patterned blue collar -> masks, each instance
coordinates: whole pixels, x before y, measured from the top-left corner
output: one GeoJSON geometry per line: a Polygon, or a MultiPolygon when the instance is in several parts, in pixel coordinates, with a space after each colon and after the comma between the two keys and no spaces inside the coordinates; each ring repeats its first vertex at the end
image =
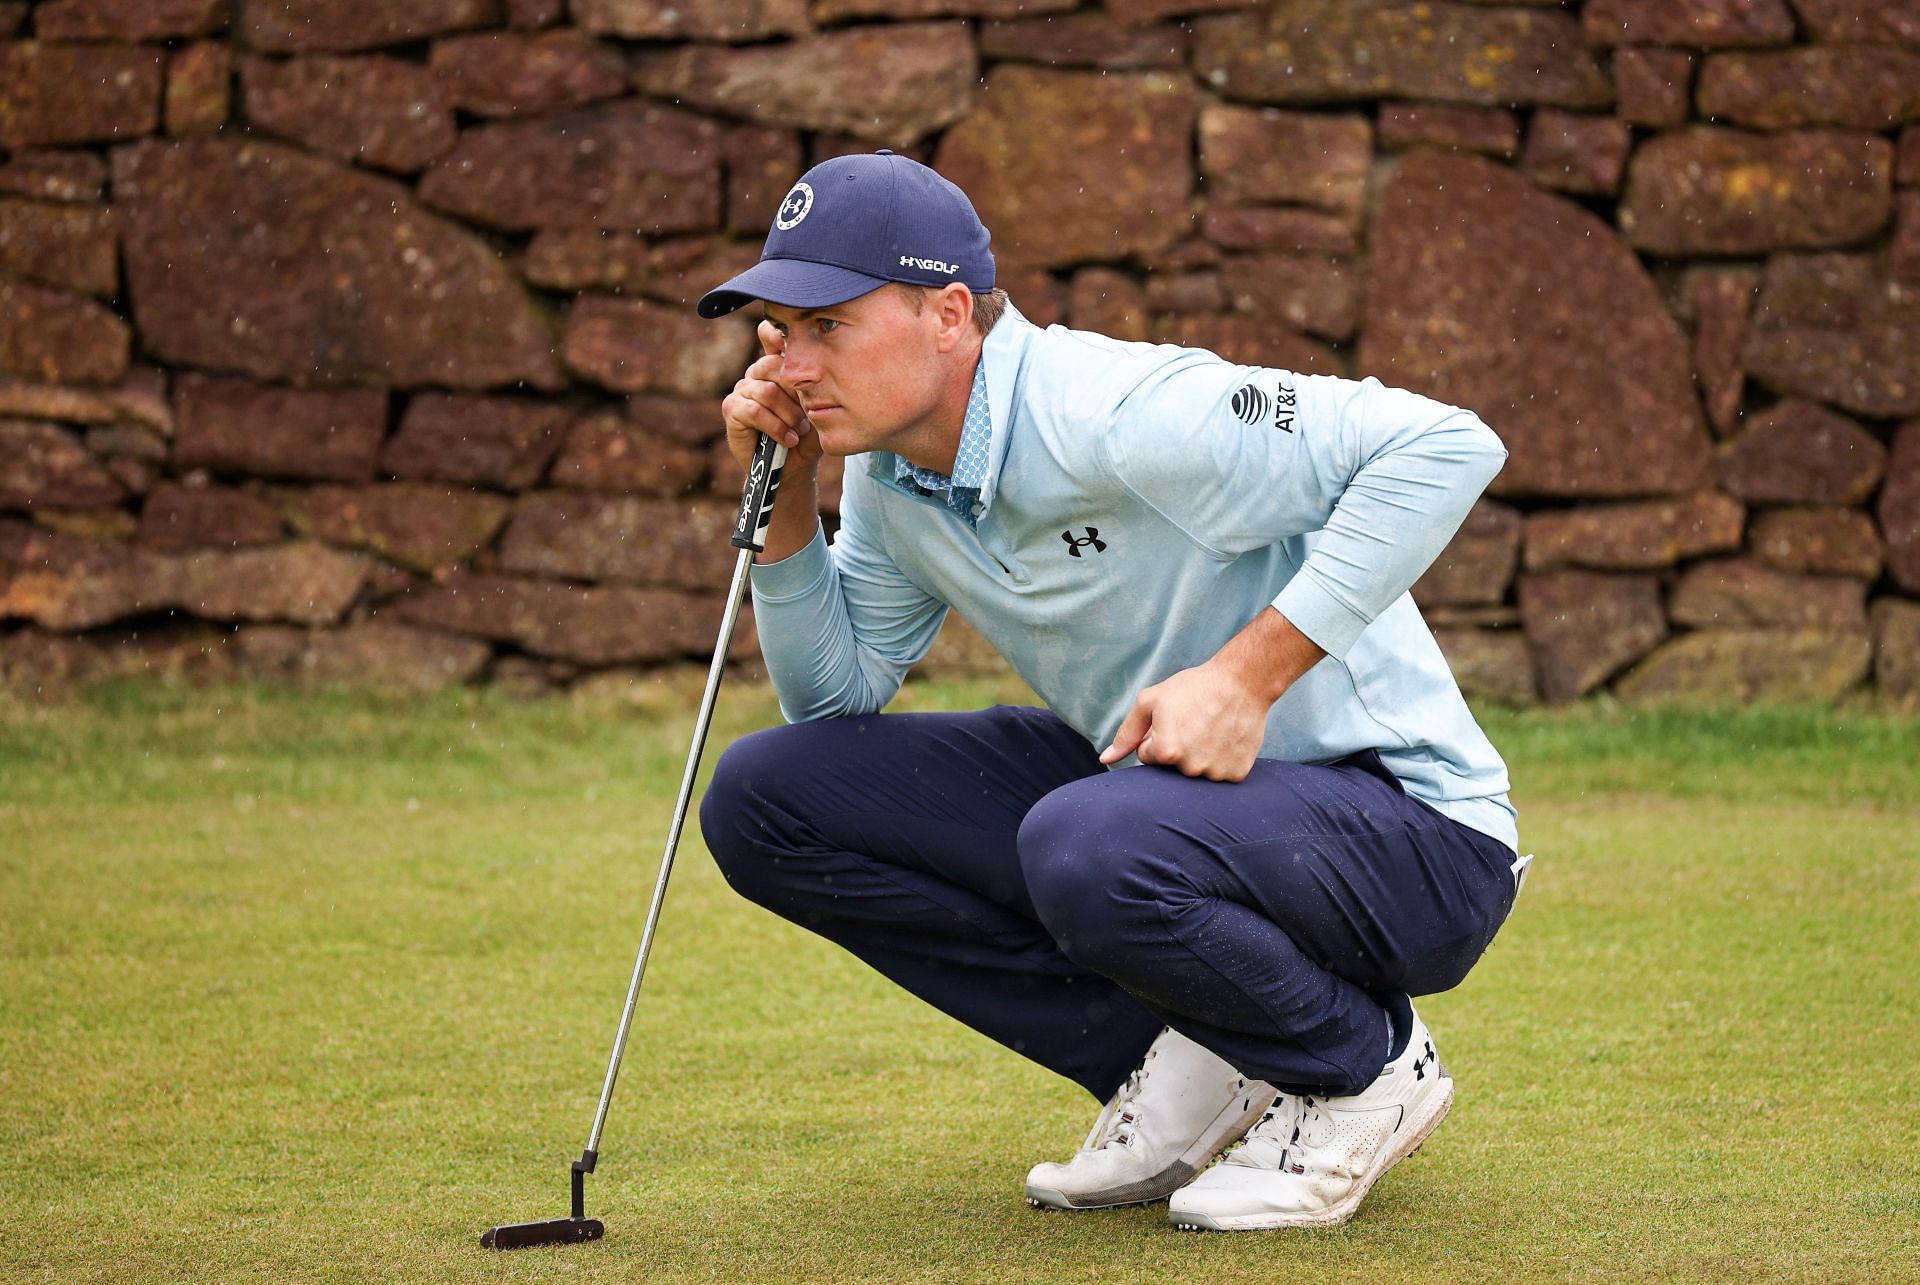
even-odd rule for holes
{"type": "Polygon", "coordinates": [[[977,364],[966,410],[954,471],[951,476],[915,466],[903,458],[896,457],[895,481],[942,501],[971,527],[975,527],[981,513],[980,494],[988,473],[992,432],[986,384],[986,364],[983,356],[977,364]]]}

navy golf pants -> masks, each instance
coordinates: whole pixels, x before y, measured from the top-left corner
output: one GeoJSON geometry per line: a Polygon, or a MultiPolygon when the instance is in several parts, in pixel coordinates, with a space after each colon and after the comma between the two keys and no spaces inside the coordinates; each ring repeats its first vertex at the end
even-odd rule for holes
{"type": "Polygon", "coordinates": [[[868,715],[774,727],[740,739],[722,756],[699,812],[706,843],[732,886],[747,898],[838,944],[926,1002],[1105,1099],[1136,1066],[1162,1025],[1171,1025],[1249,1075],[1297,1092],[1352,1094],[1376,1079],[1388,1052],[1388,1009],[1461,982],[1508,914],[1515,891],[1507,847],[1409,797],[1372,750],[1317,766],[1262,759],[1243,783],[1215,783],[1151,765],[1108,771],[1085,740],[1047,710],[1004,706],[972,713],[868,715]]]}

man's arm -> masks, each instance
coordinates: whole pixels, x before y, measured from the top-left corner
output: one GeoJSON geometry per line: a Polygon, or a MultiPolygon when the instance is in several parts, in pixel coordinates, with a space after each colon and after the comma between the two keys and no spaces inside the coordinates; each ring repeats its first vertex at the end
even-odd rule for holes
{"type": "Polygon", "coordinates": [[[1286,690],[1327,653],[1269,606],[1203,665],[1179,672],[1141,692],[1134,706],[1100,759],[1109,765],[1137,752],[1142,763],[1173,766],[1187,775],[1222,781],[1240,781],[1252,770],[1264,737],[1267,712],[1286,690]]]}
{"type": "Polygon", "coordinates": [[[778,331],[763,321],[758,331],[764,352],[722,404],[731,449],[744,468],[763,433],[789,445],[788,463],[770,521],[764,551],[756,556],[751,581],[759,645],[785,718],[794,722],[841,715],[878,712],[892,697],[907,669],[927,652],[947,610],[912,583],[861,530],[858,493],[862,478],[850,476],[842,500],[840,533],[830,550],[819,520],[816,475],[821,448],[797,401],[777,381],[783,344],[778,331]]]}
{"type": "Polygon", "coordinates": [[[1105,452],[1117,478],[1223,560],[1294,535],[1319,532],[1305,561],[1272,604],[1207,662],[1143,691],[1103,758],[1111,763],[1137,750],[1143,762],[1171,765],[1190,775],[1237,781],[1252,769],[1272,704],[1324,654],[1343,658],[1365,628],[1431,565],[1507,456],[1498,438],[1472,414],[1380,383],[1252,370],[1200,357],[1175,365],[1123,399],[1105,452]]]}

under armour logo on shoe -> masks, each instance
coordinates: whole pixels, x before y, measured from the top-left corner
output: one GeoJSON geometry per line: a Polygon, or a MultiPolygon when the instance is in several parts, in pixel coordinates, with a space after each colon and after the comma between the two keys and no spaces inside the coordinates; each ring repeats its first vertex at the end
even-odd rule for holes
{"type": "Polygon", "coordinates": [[[1422,1054],[1417,1058],[1413,1065],[1413,1069],[1417,1079],[1425,1079],[1425,1069],[1436,1062],[1437,1056],[1432,1043],[1428,1042],[1425,1046],[1422,1054]]]}
{"type": "Polygon", "coordinates": [[[1098,538],[1098,530],[1089,526],[1083,528],[1087,535],[1083,538],[1074,538],[1070,532],[1062,531],[1061,538],[1068,544],[1070,556],[1080,558],[1082,549],[1089,546],[1099,553],[1104,553],[1107,549],[1107,544],[1098,538]]]}

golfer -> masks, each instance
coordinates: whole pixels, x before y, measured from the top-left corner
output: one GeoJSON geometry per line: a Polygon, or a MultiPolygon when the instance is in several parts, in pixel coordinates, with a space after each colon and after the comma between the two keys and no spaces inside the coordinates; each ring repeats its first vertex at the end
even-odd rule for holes
{"type": "Polygon", "coordinates": [[[940,1010],[1076,1083],[1105,1104],[1078,1153],[1028,1173],[1029,1201],[1082,1210],[1167,1199],[1175,1226],[1223,1230],[1335,1225],[1349,1218],[1378,1178],[1417,1147],[1449,1110],[1454,1086],[1409,998],[1458,985],[1510,912],[1521,867],[1505,767],[1471,715],[1407,590],[1446,545],[1507,454],[1474,414],[1378,384],[1232,364],[1211,353],[1030,324],[997,288],[989,237],[965,193],[927,167],[885,151],[830,160],[808,171],[780,205],[760,261],[699,301],[708,318],[759,301],[761,355],[721,404],[732,451],[744,466],[763,433],[790,448],[785,477],[751,585],[760,646],[788,724],[749,735],[723,755],[699,813],[708,846],[735,890],[842,947],[940,1010]],[[967,619],[1047,703],[955,714],[879,714],[953,610],[967,619]],[[823,455],[848,457],[836,539],[818,522],[815,471],[823,455]]]}

